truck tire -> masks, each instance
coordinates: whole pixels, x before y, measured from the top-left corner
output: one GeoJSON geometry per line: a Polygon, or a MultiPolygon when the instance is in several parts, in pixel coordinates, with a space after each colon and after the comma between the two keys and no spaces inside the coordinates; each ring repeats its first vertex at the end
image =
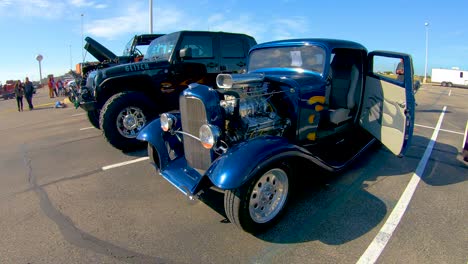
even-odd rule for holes
{"type": "Polygon", "coordinates": [[[140,92],[127,91],[129,92],[122,92],[114,95],[108,99],[101,110],[99,121],[100,127],[106,139],[112,146],[125,152],[139,150],[145,148],[147,143],[136,139],[136,137],[143,127],[158,116],[157,110],[153,101],[150,100],[147,96],[140,92]]]}
{"type": "Polygon", "coordinates": [[[87,116],[89,121],[92,125],[94,127],[98,129],[100,129],[99,120],[100,119],[99,112],[98,110],[90,110],[92,111],[87,111],[87,116]]]}

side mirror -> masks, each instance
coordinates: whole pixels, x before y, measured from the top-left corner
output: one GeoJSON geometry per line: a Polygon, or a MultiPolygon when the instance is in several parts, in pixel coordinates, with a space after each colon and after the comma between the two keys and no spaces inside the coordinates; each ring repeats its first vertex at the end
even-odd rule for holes
{"type": "Polygon", "coordinates": [[[181,59],[191,59],[192,57],[192,49],[190,48],[184,48],[179,51],[179,55],[181,59]]]}

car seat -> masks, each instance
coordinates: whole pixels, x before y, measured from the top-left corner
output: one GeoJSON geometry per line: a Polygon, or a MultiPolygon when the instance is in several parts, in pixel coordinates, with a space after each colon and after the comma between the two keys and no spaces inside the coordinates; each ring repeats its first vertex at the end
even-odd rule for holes
{"type": "Polygon", "coordinates": [[[352,118],[351,113],[356,104],[355,95],[357,89],[359,77],[359,70],[354,63],[352,57],[341,54],[336,54],[331,65],[329,77],[330,83],[327,87],[326,94],[326,101],[329,107],[329,121],[334,124],[337,125],[352,118]]]}

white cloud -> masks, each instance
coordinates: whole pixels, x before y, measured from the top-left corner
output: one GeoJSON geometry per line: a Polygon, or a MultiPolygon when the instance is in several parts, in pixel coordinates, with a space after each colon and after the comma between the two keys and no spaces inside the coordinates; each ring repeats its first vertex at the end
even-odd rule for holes
{"type": "MultiPolygon", "coordinates": [[[[122,8],[125,14],[104,19],[93,20],[85,25],[85,31],[91,35],[98,37],[109,39],[115,39],[124,35],[128,35],[128,33],[143,32],[147,32],[149,28],[149,16],[147,8],[135,7],[128,8],[122,8]]],[[[153,15],[153,31],[156,33],[160,32],[167,33],[184,29],[188,29],[191,25],[186,22],[186,16],[177,9],[165,8],[160,10],[156,10],[153,15]]]]}
{"type": "Polygon", "coordinates": [[[223,21],[224,17],[222,14],[215,14],[213,15],[209,17],[208,17],[207,21],[209,24],[216,23],[220,21],[223,21]]]}
{"type": "Polygon", "coordinates": [[[274,39],[287,39],[292,38],[305,37],[304,35],[309,29],[304,25],[307,25],[307,19],[303,17],[294,17],[289,19],[278,19],[273,21],[269,26],[272,30],[274,39]]]}
{"type": "Polygon", "coordinates": [[[94,2],[95,1],[79,0],[70,0],[70,4],[77,7],[92,7],[96,5],[94,2]]]}
{"type": "Polygon", "coordinates": [[[54,18],[62,12],[65,8],[65,3],[51,0],[18,0],[14,1],[8,0],[0,0],[0,12],[2,16],[17,17],[35,17],[54,18]]]}
{"type": "Polygon", "coordinates": [[[85,31],[90,34],[95,36],[104,38],[109,39],[113,39],[131,32],[146,31],[145,25],[148,25],[146,16],[142,15],[141,10],[135,8],[131,8],[125,12],[127,14],[120,16],[112,17],[104,19],[93,20],[85,25],[85,31]]]}
{"type": "Polygon", "coordinates": [[[13,2],[12,0],[0,0],[0,8],[11,5],[13,2]]]}

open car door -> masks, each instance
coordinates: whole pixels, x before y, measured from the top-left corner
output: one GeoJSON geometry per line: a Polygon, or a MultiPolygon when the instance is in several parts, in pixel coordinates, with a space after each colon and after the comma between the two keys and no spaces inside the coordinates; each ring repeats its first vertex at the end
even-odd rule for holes
{"type": "Polygon", "coordinates": [[[412,59],[410,55],[401,53],[382,51],[369,52],[367,73],[365,79],[364,97],[359,119],[360,125],[386,146],[395,155],[402,156],[410,141],[413,133],[415,101],[413,91],[413,72],[412,59]]]}

